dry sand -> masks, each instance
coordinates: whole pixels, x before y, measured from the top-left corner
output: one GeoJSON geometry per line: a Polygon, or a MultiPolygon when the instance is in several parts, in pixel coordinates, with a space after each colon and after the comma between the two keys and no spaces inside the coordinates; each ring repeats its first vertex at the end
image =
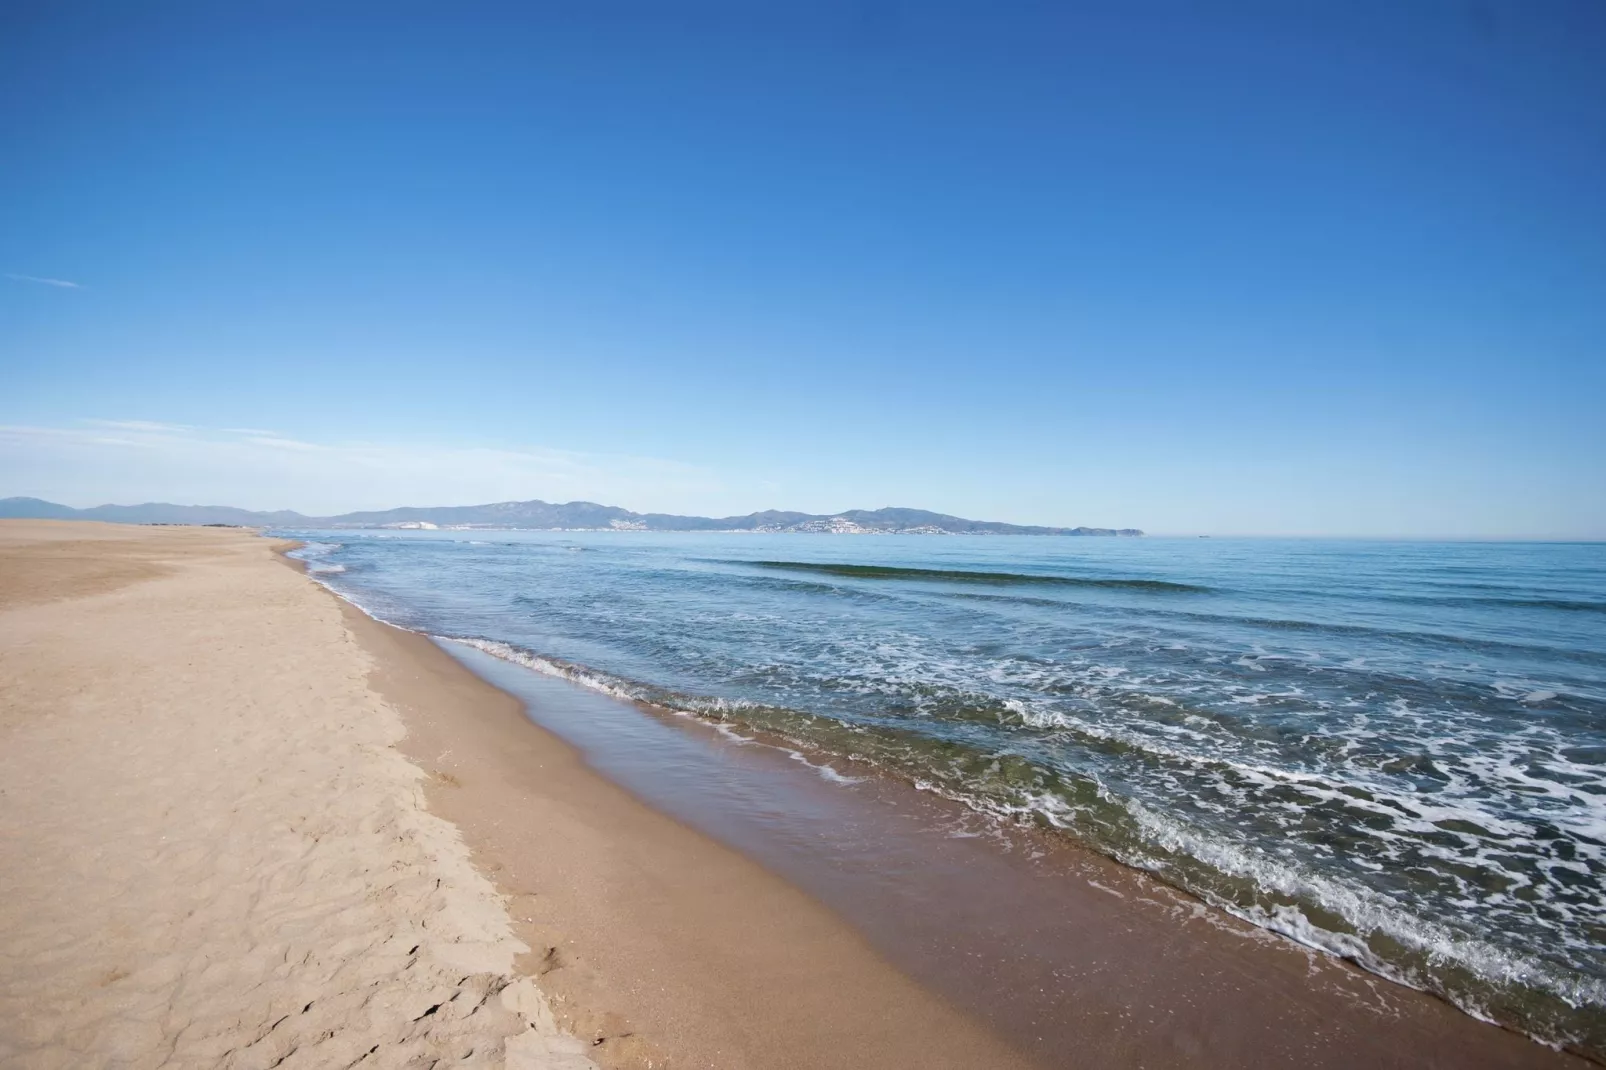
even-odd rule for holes
{"type": "Polygon", "coordinates": [[[244,532],[0,521],[0,1063],[8,1067],[428,1067],[440,1062],[466,1066],[589,1067],[585,1044],[559,1031],[540,992],[513,967],[520,952],[502,898],[473,865],[454,827],[425,810],[419,771],[394,749],[404,730],[396,711],[368,687],[371,659],[354,642],[334,599],[272,558],[269,543],[244,532]]]}

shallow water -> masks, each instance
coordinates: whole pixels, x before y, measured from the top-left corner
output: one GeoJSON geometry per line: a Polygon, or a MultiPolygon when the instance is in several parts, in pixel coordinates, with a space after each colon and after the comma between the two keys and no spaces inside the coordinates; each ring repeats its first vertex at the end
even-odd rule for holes
{"type": "Polygon", "coordinates": [[[1548,1039],[1606,1053],[1606,546],[1599,544],[1404,543],[1238,540],[682,535],[462,531],[285,533],[313,540],[303,554],[322,580],[384,619],[433,634],[473,640],[485,651],[612,693],[783,735],[821,756],[855,756],[975,808],[1048,826],[1187,889],[1249,920],[1548,1039]]]}

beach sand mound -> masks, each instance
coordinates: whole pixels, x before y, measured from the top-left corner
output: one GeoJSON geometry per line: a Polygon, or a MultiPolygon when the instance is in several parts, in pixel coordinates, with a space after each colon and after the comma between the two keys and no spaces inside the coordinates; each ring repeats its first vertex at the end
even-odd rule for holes
{"type": "Polygon", "coordinates": [[[493,885],[474,869],[455,828],[425,811],[420,772],[392,747],[404,732],[398,716],[366,684],[370,666],[331,599],[271,558],[267,544],[244,533],[7,521],[0,528],[0,1063],[8,1067],[427,1067],[436,1065],[590,1068],[583,1044],[559,1031],[540,991],[513,970],[519,945],[493,885]]]}

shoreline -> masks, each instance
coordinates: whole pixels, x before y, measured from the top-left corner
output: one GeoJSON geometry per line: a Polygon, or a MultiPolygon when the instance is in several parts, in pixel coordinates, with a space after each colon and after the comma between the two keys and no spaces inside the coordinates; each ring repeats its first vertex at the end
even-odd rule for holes
{"type": "Polygon", "coordinates": [[[519,962],[549,994],[558,1020],[592,1043],[592,1056],[604,1067],[688,1066],[771,1067],[1027,1067],[1033,1065],[1009,1045],[888,964],[857,932],[812,898],[750,859],[652,808],[593,770],[575,748],[526,718],[523,702],[475,676],[427,637],[375,620],[329,591],[344,609],[348,626],[375,659],[374,687],[399,709],[409,730],[401,749],[433,777],[426,789],[431,809],[460,828],[476,859],[510,898],[516,934],[534,949],[519,962]],[[510,811],[541,815],[539,819],[509,817],[510,811]]]}
{"type": "MultiPolygon", "coordinates": [[[[381,622],[330,590],[373,642],[402,642],[411,658],[438,664],[430,673],[460,672],[520,710],[518,716],[501,715],[495,746],[517,749],[532,732],[542,737],[541,754],[558,747],[569,772],[579,771],[708,846],[759,862],[759,873],[802,888],[812,907],[823,903],[868,938],[871,949],[926,989],[939,993],[1006,1037],[1022,1038],[1048,1015],[1062,1020],[1020,1046],[1035,1065],[1063,1065],[1063,1052],[1097,1053],[1102,1065],[1147,1065],[1158,1055],[1200,1066],[1289,1065],[1588,1066],[1590,1060],[1544,1046],[1514,1031],[1477,1020],[1436,996],[1400,985],[1220,913],[1152,878],[1071,843],[1040,837],[1049,861],[988,871],[1008,888],[1004,895],[973,880],[967,890],[1032,916],[1014,921],[1015,936],[1034,926],[1048,937],[1051,963],[1031,962],[1031,943],[972,932],[950,938],[979,960],[991,940],[1026,957],[991,964],[1020,974],[991,985],[954,975],[954,955],[932,955],[912,946],[933,937],[886,910],[863,906],[853,881],[835,881],[818,859],[798,861],[743,841],[735,850],[693,809],[664,818],[678,803],[653,798],[650,784],[601,769],[602,751],[576,746],[542,719],[538,702],[508,694],[525,668],[502,662],[515,676],[489,680],[490,666],[473,667],[426,636],[381,622]],[[1074,1006],[1055,998],[1024,998],[1018,1008],[1000,1007],[1011,984],[1024,989],[1028,973],[1074,996],[1074,1006]],[[1134,1041],[1132,1008],[1167,1004],[1141,1027],[1153,1032],[1134,1041]],[[1068,963],[1091,968],[1068,986],[1060,969],[1068,963]],[[1068,912],[1077,918],[1074,926],[1053,915],[1068,912]]],[[[469,806],[451,815],[499,874],[505,866],[507,823],[499,818],[489,824],[469,806]],[[486,829],[483,846],[471,829],[486,829]]],[[[909,786],[881,776],[877,790],[893,808],[944,807],[909,786]]],[[[654,717],[681,733],[715,737],[714,727],[678,715],[625,703],[637,717],[654,717]]],[[[985,847],[980,853],[960,851],[944,860],[951,877],[955,867],[996,865],[1001,852],[985,847]]],[[[431,804],[455,809],[454,786],[432,786],[431,804]]],[[[770,776],[788,775],[798,768],[774,752],[770,776]]],[[[448,761],[465,761],[459,747],[446,747],[448,761]]],[[[949,919],[980,929],[974,915],[949,919]]],[[[523,771],[505,766],[500,775],[520,779],[523,771]]],[[[609,972],[605,950],[598,958],[600,974],[609,972]]],[[[578,989],[573,1002],[583,1006],[588,998],[578,989]]],[[[414,758],[430,760],[427,745],[414,758]]]]}
{"type": "Polygon", "coordinates": [[[1369,1066],[1580,1067],[1590,1064],[1220,914],[1134,870],[1044,834],[976,835],[958,806],[883,776],[835,784],[781,750],[725,735],[710,724],[629,704],[373,619],[283,555],[292,545],[252,533],[26,521],[0,523],[0,882],[0,1063],[27,1065],[399,1066],[430,1058],[547,1070],[688,1067],[1369,1066]]]}

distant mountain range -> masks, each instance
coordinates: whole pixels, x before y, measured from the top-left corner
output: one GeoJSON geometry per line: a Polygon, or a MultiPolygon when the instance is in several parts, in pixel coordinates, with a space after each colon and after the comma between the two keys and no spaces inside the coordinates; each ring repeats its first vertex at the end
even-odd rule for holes
{"type": "Polygon", "coordinates": [[[742,532],[814,532],[844,534],[970,534],[1092,536],[1142,536],[1138,529],[1027,526],[970,520],[922,510],[902,508],[854,510],[828,515],[773,510],[732,517],[714,518],[652,513],[645,514],[589,502],[549,503],[538,500],[449,507],[407,507],[316,518],[291,511],[260,512],[222,506],[187,506],[159,503],[126,506],[108,505],[78,509],[34,498],[0,498],[0,518],[71,519],[140,524],[206,524],[294,528],[476,528],[546,530],[609,530],[742,532]]]}

